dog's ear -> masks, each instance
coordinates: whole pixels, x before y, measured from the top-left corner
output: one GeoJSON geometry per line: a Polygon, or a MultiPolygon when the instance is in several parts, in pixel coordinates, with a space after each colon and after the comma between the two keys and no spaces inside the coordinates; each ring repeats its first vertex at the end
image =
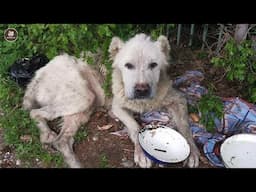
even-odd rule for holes
{"type": "Polygon", "coordinates": [[[124,44],[124,42],[118,37],[113,37],[109,47],[109,50],[108,50],[110,54],[110,59],[113,61],[116,55],[120,50],[123,46],[124,44]]]}
{"type": "Polygon", "coordinates": [[[171,50],[169,42],[166,36],[160,35],[162,36],[159,36],[157,40],[157,44],[161,50],[165,55],[168,60],[169,60],[170,54],[170,48],[171,50]]]}

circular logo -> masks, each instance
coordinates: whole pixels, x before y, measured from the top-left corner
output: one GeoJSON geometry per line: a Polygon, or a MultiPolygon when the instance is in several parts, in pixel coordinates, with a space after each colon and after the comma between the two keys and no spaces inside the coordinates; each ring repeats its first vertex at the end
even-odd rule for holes
{"type": "Polygon", "coordinates": [[[11,42],[16,41],[18,37],[18,33],[16,29],[12,28],[9,28],[5,30],[4,35],[5,40],[11,42]]]}

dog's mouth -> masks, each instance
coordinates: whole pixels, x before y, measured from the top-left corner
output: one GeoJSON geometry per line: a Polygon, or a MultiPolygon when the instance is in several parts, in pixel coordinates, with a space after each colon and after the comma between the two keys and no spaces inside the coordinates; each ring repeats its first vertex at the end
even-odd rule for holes
{"type": "Polygon", "coordinates": [[[149,95],[150,96],[146,96],[138,95],[133,98],[135,99],[140,99],[138,100],[147,99],[152,99],[153,97],[149,95]]]}
{"type": "Polygon", "coordinates": [[[128,97],[129,100],[149,100],[153,99],[153,95],[149,94],[150,95],[135,95],[132,97],[128,97]]]}

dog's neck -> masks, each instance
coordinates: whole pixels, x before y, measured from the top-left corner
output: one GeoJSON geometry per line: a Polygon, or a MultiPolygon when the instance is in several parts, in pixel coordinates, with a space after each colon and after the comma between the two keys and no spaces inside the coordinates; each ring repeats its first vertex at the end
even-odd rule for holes
{"type": "Polygon", "coordinates": [[[93,64],[89,64],[90,67],[93,71],[93,73],[96,79],[97,79],[101,86],[103,86],[104,82],[106,79],[107,73],[107,69],[104,63],[104,55],[103,53],[100,49],[95,52],[97,53],[93,53],[89,51],[81,52],[79,57],[87,63],[88,63],[88,60],[91,59],[93,64]]]}
{"type": "Polygon", "coordinates": [[[147,111],[153,110],[160,106],[162,102],[168,93],[169,90],[171,86],[171,82],[168,78],[166,74],[163,72],[161,73],[160,78],[158,85],[157,91],[156,92],[156,96],[152,99],[132,99],[134,100],[129,99],[125,96],[124,85],[122,78],[121,71],[118,69],[114,69],[113,72],[113,76],[112,89],[115,101],[119,102],[119,104],[123,107],[135,112],[141,113],[147,111]]]}

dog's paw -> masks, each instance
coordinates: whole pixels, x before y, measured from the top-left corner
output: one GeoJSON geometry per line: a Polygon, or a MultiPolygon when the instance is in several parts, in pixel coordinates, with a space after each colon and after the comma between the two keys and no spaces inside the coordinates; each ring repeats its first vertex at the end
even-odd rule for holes
{"type": "Polygon", "coordinates": [[[71,160],[66,160],[66,162],[70,168],[83,168],[82,164],[77,160],[73,160],[75,159],[71,160]]]}
{"type": "Polygon", "coordinates": [[[142,168],[150,168],[152,166],[152,162],[149,158],[148,159],[145,155],[140,146],[136,145],[138,146],[135,146],[134,159],[135,164],[139,165],[142,168]]]}
{"type": "Polygon", "coordinates": [[[50,132],[45,132],[40,134],[40,139],[41,143],[46,143],[47,144],[51,143],[56,139],[57,135],[57,134],[52,131],[48,131],[50,132]]]}
{"type": "Polygon", "coordinates": [[[184,163],[184,166],[188,166],[190,168],[197,168],[199,165],[199,160],[200,154],[197,148],[191,148],[191,150],[190,154],[188,158],[184,163]]]}

